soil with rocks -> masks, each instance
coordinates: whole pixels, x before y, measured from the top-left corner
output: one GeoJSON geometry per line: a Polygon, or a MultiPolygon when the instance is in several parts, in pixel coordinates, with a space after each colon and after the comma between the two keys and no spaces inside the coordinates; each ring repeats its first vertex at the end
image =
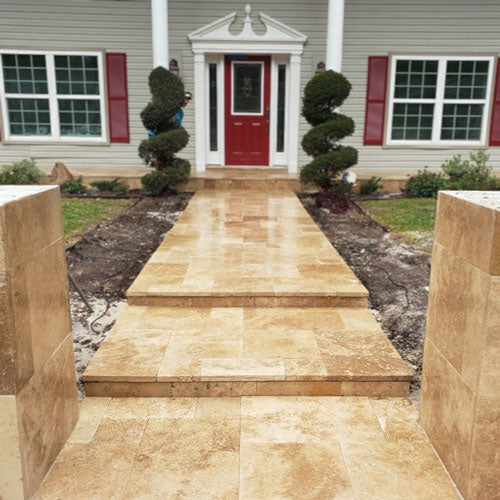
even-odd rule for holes
{"type": "Polygon", "coordinates": [[[411,398],[417,405],[420,391],[426,316],[429,286],[430,268],[430,254],[423,251],[418,247],[392,234],[353,205],[345,214],[335,215],[324,209],[317,207],[313,195],[305,194],[298,196],[306,209],[341,255],[369,291],[369,306],[393,344],[415,375],[411,387],[411,398]]]}
{"type": "Polygon", "coordinates": [[[80,290],[91,307],[90,311],[73,284],[70,284],[70,301],[73,325],[74,347],[79,397],[84,397],[82,375],[87,365],[126,304],[125,293],[141,270],[185,208],[193,193],[180,192],[159,198],[145,197],[134,201],[118,216],[112,219],[102,221],[85,231],[80,240],[66,250],[68,270],[80,290]]]}

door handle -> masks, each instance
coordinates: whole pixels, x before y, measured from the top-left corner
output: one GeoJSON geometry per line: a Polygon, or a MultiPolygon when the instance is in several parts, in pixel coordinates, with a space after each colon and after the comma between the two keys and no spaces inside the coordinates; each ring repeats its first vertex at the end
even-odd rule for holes
{"type": "Polygon", "coordinates": [[[268,135],[269,133],[269,129],[270,115],[270,111],[269,106],[266,106],[265,113],[266,132],[268,135]]]}

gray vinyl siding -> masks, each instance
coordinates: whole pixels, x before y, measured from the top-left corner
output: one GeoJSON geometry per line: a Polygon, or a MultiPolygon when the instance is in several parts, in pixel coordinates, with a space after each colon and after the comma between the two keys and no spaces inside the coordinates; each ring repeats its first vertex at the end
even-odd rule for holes
{"type": "Polygon", "coordinates": [[[142,163],[137,154],[138,143],[145,137],[145,131],[139,119],[139,113],[149,99],[147,76],[152,67],[152,45],[150,0],[0,0],[0,48],[24,48],[76,50],[81,49],[101,49],[111,52],[125,52],[127,56],[128,90],[129,96],[129,118],[131,139],[130,144],[114,143],[107,145],[81,145],[54,143],[46,144],[0,145],[0,165],[32,155],[40,166],[51,166],[57,161],[62,161],[69,167],[141,167],[142,163]]]}
{"type": "MultiPolygon", "coordinates": [[[[368,56],[401,52],[442,54],[447,53],[496,53],[500,51],[500,3],[496,0],[420,0],[345,0],[343,69],[353,86],[351,95],[341,111],[353,117],[356,124],[356,134],[344,142],[359,148],[359,163],[356,170],[377,169],[396,173],[406,170],[415,170],[424,166],[437,167],[446,159],[457,153],[468,154],[468,150],[446,149],[388,148],[376,146],[363,146],[363,138],[368,56]]],[[[150,0],[0,0],[0,47],[82,49],[101,49],[127,53],[131,144],[90,145],[54,144],[0,145],[0,164],[31,156],[35,157],[41,166],[50,166],[56,161],[63,161],[70,167],[122,167],[139,168],[144,167],[137,155],[138,144],[146,136],[138,114],[150,98],[146,79],[152,67],[151,21],[150,0]]],[[[238,13],[237,21],[231,30],[236,34],[241,28],[244,2],[233,0],[169,0],[169,56],[178,60],[181,76],[188,90],[193,90],[193,58],[188,33],[234,11],[238,13]]],[[[262,11],[308,36],[302,60],[301,89],[315,72],[317,62],[325,60],[326,29],[328,0],[259,0],[251,3],[256,27],[258,12],[262,11]]],[[[184,125],[191,135],[190,143],[180,155],[194,163],[194,107],[191,103],[185,110],[184,125]]],[[[500,168],[500,148],[490,148],[493,167],[500,168]]],[[[299,166],[307,162],[307,157],[299,147],[299,166]]],[[[300,137],[307,131],[308,125],[300,118],[300,137]]]]}
{"type": "MultiPolygon", "coordinates": [[[[458,153],[468,155],[470,149],[453,149],[385,148],[377,146],[363,146],[364,119],[367,78],[367,60],[369,55],[386,55],[390,53],[431,53],[436,55],[469,53],[488,54],[500,52],[500,2],[496,0],[419,0],[345,0],[343,71],[353,85],[352,92],[341,111],[353,117],[356,124],[355,136],[346,141],[359,149],[359,163],[355,169],[377,169],[388,171],[416,170],[425,167],[438,168],[445,160],[458,153]]],[[[487,148],[491,156],[491,164],[496,168],[500,168],[500,148],[487,148]]]]}

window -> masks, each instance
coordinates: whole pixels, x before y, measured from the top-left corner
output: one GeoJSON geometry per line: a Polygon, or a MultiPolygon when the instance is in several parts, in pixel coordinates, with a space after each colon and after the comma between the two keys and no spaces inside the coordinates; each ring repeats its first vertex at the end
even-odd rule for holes
{"type": "Polygon", "coordinates": [[[399,56],[393,57],[387,139],[387,145],[410,145],[484,145],[486,141],[486,122],[489,106],[493,61],[493,57],[438,57],[399,56]]]}
{"type": "Polygon", "coordinates": [[[210,151],[217,151],[218,149],[217,114],[218,112],[217,101],[217,63],[210,63],[209,66],[209,133],[210,151]]]}
{"type": "Polygon", "coordinates": [[[257,114],[262,115],[263,89],[263,71],[264,65],[260,62],[233,62],[233,87],[232,114],[257,114]]]}
{"type": "Polygon", "coordinates": [[[277,125],[276,148],[276,152],[284,152],[285,142],[285,138],[284,134],[285,128],[285,103],[286,81],[286,65],[282,64],[278,64],[278,68],[277,113],[277,125]]]}
{"type": "Polygon", "coordinates": [[[42,141],[59,140],[103,142],[107,140],[104,99],[102,60],[101,53],[79,52],[1,51],[0,75],[0,95],[3,112],[3,126],[5,139],[11,141],[42,141]]]}

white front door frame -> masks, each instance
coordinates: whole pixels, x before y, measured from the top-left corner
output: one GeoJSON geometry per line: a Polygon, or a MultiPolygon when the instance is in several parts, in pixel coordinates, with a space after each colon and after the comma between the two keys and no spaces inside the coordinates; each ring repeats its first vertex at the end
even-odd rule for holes
{"type": "MultiPolygon", "coordinates": [[[[270,125],[270,166],[286,163],[291,174],[298,171],[298,134],[300,106],[300,75],[301,59],[306,36],[262,13],[258,14],[266,29],[265,35],[257,35],[252,28],[251,9],[248,4],[245,8],[246,15],[241,33],[233,36],[229,31],[229,26],[235,21],[235,12],[189,34],[194,55],[195,154],[196,156],[195,167],[198,172],[206,169],[207,162],[211,164],[213,160],[220,165],[224,165],[224,105],[225,92],[224,85],[224,55],[236,54],[255,55],[271,55],[274,68],[274,78],[271,72],[271,88],[276,87],[277,65],[279,61],[288,60],[287,72],[286,127],[285,153],[276,153],[276,139],[275,132],[277,120],[277,99],[273,99],[273,90],[271,96],[270,125]],[[218,153],[210,152],[209,131],[209,117],[208,70],[210,62],[216,62],[217,66],[218,90],[217,95],[219,111],[218,116],[218,153]]],[[[278,92],[274,89],[275,98],[278,92]]]]}

